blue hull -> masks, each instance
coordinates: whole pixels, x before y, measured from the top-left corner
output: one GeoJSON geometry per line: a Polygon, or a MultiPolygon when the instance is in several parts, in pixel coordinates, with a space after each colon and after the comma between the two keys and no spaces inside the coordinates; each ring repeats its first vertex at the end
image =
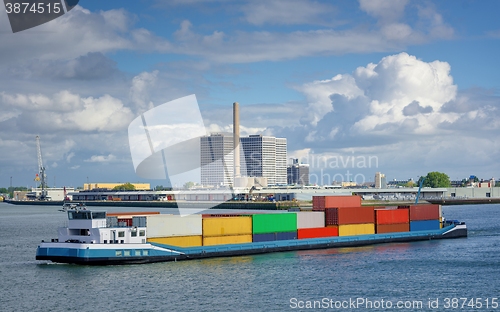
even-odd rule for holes
{"type": "Polygon", "coordinates": [[[407,232],[351,236],[307,239],[295,239],[248,243],[182,248],[175,246],[165,245],[153,243],[149,244],[107,244],[55,243],[43,243],[37,248],[36,260],[49,260],[55,262],[94,265],[127,264],[135,264],[208,258],[259,254],[275,252],[363,246],[377,244],[418,241],[425,240],[467,237],[467,229],[465,225],[451,225],[442,229],[436,230],[407,232]]]}

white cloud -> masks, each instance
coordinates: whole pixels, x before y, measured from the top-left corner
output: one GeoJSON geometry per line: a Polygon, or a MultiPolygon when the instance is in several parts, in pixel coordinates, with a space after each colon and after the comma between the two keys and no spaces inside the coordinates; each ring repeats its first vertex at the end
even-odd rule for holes
{"type": "Polygon", "coordinates": [[[70,153],[66,156],[66,160],[69,164],[71,161],[71,159],[76,155],[74,154],[76,153],[72,152],[70,153]]]}
{"type": "Polygon", "coordinates": [[[116,156],[111,154],[107,155],[94,155],[89,158],[90,159],[83,160],[86,162],[111,162],[115,160],[116,160],[116,156]]]}
{"type": "Polygon", "coordinates": [[[296,0],[292,1],[286,0],[274,0],[270,1],[252,1],[243,7],[244,17],[249,23],[260,26],[266,24],[283,24],[287,25],[294,24],[317,24],[324,23],[327,17],[332,20],[331,16],[335,9],[328,4],[312,1],[308,1],[296,0]]]}
{"type": "Polygon", "coordinates": [[[114,131],[126,128],[133,117],[131,110],[123,105],[121,101],[108,95],[104,95],[98,98],[89,97],[85,98],[79,96],[68,91],[61,91],[51,96],[41,94],[11,94],[4,92],[0,92],[0,107],[9,114],[16,114],[17,123],[20,128],[29,129],[37,128],[46,131],[55,131],[68,130],[88,132],[91,131],[114,131]]]}
{"type": "Polygon", "coordinates": [[[360,0],[360,9],[364,11],[373,17],[378,18],[384,23],[397,21],[403,16],[405,8],[409,0],[360,0]]]}
{"type": "Polygon", "coordinates": [[[150,89],[154,86],[157,80],[158,71],[156,70],[150,73],[148,72],[143,72],[132,79],[132,85],[130,89],[129,96],[131,100],[135,105],[139,113],[146,111],[154,107],[153,103],[150,100],[149,93],[150,89]]]}

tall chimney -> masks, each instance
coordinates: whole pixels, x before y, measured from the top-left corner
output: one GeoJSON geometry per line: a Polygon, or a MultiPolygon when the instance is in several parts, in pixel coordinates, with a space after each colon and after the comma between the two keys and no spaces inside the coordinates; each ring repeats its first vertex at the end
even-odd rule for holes
{"type": "MultiPolygon", "coordinates": [[[[239,106],[238,102],[234,102],[233,105],[233,135],[234,157],[234,178],[240,177],[240,151],[239,147],[240,139],[240,131],[239,110],[239,106]]],[[[234,186],[236,181],[233,181],[234,186]]]]}

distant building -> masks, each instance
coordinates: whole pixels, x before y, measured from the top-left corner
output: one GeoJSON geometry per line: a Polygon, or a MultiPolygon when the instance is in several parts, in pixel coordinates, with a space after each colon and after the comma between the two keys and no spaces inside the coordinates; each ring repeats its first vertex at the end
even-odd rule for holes
{"type": "Polygon", "coordinates": [[[234,156],[232,152],[233,150],[233,134],[215,134],[215,133],[208,136],[201,137],[200,147],[201,147],[200,155],[201,161],[201,184],[207,186],[207,185],[218,186],[229,186],[233,185],[233,170],[234,156]]]}
{"type": "Polygon", "coordinates": [[[287,169],[286,165],[287,155],[287,143],[286,138],[278,138],[269,136],[257,135],[251,135],[248,137],[241,137],[240,140],[244,155],[240,155],[240,157],[244,157],[244,162],[246,165],[246,169],[241,167],[241,175],[249,177],[262,177],[267,178],[267,183],[270,185],[283,185],[287,184],[287,169]]]}
{"type": "MultiPolygon", "coordinates": [[[[98,182],[100,183],[84,183],[83,189],[85,190],[102,189],[107,189],[111,190],[115,187],[126,183],[128,182],[118,183],[104,183],[98,182]]],[[[151,190],[150,183],[129,183],[132,184],[135,188],[135,190],[151,190]]]]}
{"type": "Polygon", "coordinates": [[[381,172],[376,172],[375,175],[375,188],[379,189],[383,188],[387,188],[387,186],[385,174],[379,173],[381,172]]]}
{"type": "Polygon", "coordinates": [[[299,164],[298,159],[292,159],[292,164],[288,166],[287,167],[287,184],[292,185],[296,184],[297,185],[308,185],[309,183],[309,164],[299,164]]]}

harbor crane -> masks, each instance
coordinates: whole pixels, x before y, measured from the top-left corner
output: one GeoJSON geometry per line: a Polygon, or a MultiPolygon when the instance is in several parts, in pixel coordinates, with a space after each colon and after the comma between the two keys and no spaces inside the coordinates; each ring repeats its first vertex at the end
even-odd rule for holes
{"type": "Polygon", "coordinates": [[[47,195],[47,179],[45,171],[45,168],[43,164],[41,148],[40,143],[40,138],[37,134],[36,138],[37,152],[38,162],[38,166],[39,172],[36,176],[35,181],[40,181],[41,193],[39,199],[42,200],[46,200],[48,196],[47,195]]]}

